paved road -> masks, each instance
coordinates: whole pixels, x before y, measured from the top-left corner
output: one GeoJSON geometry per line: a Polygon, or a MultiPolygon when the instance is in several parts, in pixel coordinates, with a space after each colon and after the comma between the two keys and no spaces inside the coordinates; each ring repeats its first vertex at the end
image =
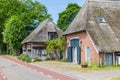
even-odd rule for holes
{"type": "MultiPolygon", "coordinates": [[[[0,68],[3,72],[7,78],[9,80],[78,80],[76,79],[66,75],[63,75],[63,74],[52,71],[42,68],[41,68],[37,66],[26,63],[13,58],[7,57],[3,56],[5,57],[0,57],[0,68]]],[[[2,79],[0,79],[0,80],[4,80],[2,79]]]]}
{"type": "MultiPolygon", "coordinates": [[[[6,76],[8,80],[56,80],[50,76],[45,75],[42,73],[35,71],[37,70],[33,70],[30,68],[26,68],[28,67],[23,66],[12,61],[6,59],[2,57],[0,57],[0,69],[2,70],[5,75],[4,78],[6,76]]],[[[0,79],[0,80],[4,80],[2,79],[0,79]]]]}

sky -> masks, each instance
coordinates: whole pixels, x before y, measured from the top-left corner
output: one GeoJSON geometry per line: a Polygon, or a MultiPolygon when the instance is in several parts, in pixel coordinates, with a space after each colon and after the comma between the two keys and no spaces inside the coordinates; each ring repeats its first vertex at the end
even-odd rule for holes
{"type": "Polygon", "coordinates": [[[51,14],[54,22],[57,23],[58,17],[58,13],[59,13],[65,10],[69,2],[70,3],[75,3],[79,5],[80,6],[82,6],[84,4],[85,0],[36,0],[38,1],[47,7],[48,13],[51,14]]]}

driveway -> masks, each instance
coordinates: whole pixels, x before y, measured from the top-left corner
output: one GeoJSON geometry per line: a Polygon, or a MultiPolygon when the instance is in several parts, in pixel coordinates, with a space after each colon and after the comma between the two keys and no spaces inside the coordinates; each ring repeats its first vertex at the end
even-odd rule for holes
{"type": "MultiPolygon", "coordinates": [[[[13,58],[7,57],[1,57],[0,55],[0,68],[3,72],[5,77],[9,80],[67,80],[65,79],[70,80],[76,80],[78,79],[73,78],[72,77],[68,76],[58,73],[55,72],[47,69],[41,68],[37,66],[32,65],[18,60],[13,58]]],[[[0,80],[4,80],[2,79],[0,79],[0,80]]]]}

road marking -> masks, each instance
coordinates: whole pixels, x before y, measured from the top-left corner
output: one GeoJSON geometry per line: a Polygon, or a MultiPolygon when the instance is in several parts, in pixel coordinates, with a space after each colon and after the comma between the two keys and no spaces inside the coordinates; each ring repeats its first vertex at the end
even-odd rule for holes
{"type": "Polygon", "coordinates": [[[3,76],[4,79],[7,77],[3,76]]]}
{"type": "Polygon", "coordinates": [[[45,74],[42,72],[38,72],[43,75],[45,74]]]}
{"type": "Polygon", "coordinates": [[[46,75],[51,78],[53,77],[50,75],[46,75]]]}
{"type": "Polygon", "coordinates": [[[3,73],[0,74],[3,75],[3,73]]]}
{"type": "Polygon", "coordinates": [[[37,70],[33,69],[33,71],[37,72],[37,70]]]}

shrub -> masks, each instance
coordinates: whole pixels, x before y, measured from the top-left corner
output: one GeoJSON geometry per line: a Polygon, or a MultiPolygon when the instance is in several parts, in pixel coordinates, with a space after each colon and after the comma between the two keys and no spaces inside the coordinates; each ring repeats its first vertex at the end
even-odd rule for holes
{"type": "Polygon", "coordinates": [[[38,57],[36,57],[32,59],[32,62],[41,61],[43,61],[38,57]]]}
{"type": "Polygon", "coordinates": [[[21,55],[17,57],[19,59],[23,61],[30,62],[31,62],[31,59],[28,54],[21,54],[21,55]]]}
{"type": "Polygon", "coordinates": [[[25,60],[25,61],[29,63],[30,61],[31,63],[31,58],[30,57],[26,57],[25,60]]]}
{"type": "Polygon", "coordinates": [[[63,62],[68,62],[68,59],[66,58],[64,58],[59,61],[63,62]]]}
{"type": "Polygon", "coordinates": [[[94,61],[90,62],[90,67],[100,67],[100,65],[96,62],[92,62],[94,61]]]}

